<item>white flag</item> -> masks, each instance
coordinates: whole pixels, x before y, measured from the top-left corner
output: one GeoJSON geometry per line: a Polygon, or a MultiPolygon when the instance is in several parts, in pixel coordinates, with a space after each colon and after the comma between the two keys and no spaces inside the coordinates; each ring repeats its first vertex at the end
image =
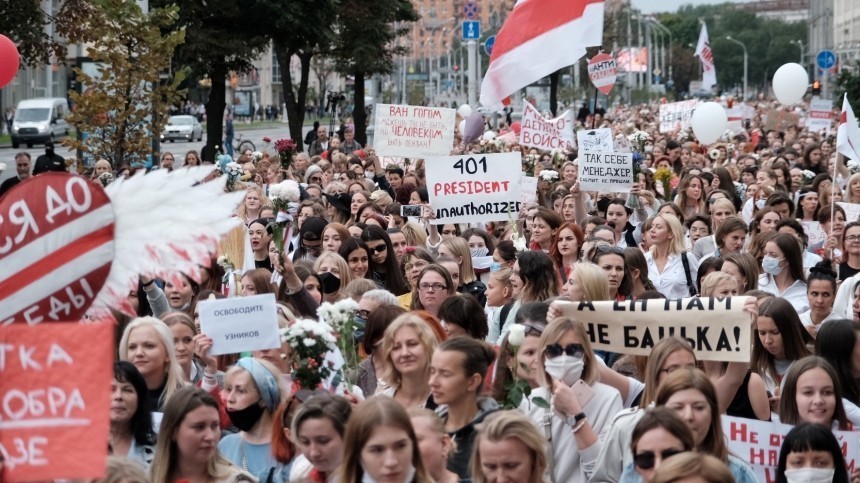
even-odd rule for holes
{"type": "Polygon", "coordinates": [[[837,151],[850,159],[860,162],[860,128],[846,94],[845,94],[842,111],[839,121],[837,133],[837,151]]]}
{"type": "Polygon", "coordinates": [[[703,23],[696,49],[695,55],[699,57],[702,63],[703,68],[702,89],[709,90],[717,83],[713,55],[708,36],[707,28],[705,23],[703,23]]]}

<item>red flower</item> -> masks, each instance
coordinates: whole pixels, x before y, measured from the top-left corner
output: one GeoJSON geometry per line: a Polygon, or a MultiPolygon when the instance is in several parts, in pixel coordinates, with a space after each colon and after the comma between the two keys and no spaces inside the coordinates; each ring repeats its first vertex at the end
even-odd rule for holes
{"type": "Polygon", "coordinates": [[[271,138],[267,137],[263,137],[262,139],[265,143],[269,143],[271,142],[271,138]]]}

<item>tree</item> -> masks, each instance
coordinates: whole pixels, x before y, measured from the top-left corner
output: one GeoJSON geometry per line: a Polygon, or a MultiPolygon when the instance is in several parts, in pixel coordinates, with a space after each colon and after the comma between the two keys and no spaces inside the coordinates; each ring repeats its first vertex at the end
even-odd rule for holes
{"type": "Polygon", "coordinates": [[[204,160],[213,161],[217,146],[221,145],[223,137],[223,122],[226,105],[226,82],[230,72],[246,72],[251,69],[251,61],[261,55],[269,47],[270,33],[264,28],[269,22],[265,15],[267,11],[262,0],[150,0],[151,6],[163,6],[175,3],[179,6],[179,18],[174,28],[183,28],[185,32],[185,43],[176,50],[174,64],[189,68],[189,75],[193,78],[211,80],[211,87],[206,105],[206,124],[207,140],[201,156],[204,160]]]}
{"type": "Polygon", "coordinates": [[[364,104],[365,80],[368,76],[379,73],[389,73],[393,68],[393,60],[395,56],[405,53],[405,48],[395,46],[394,42],[398,36],[405,35],[409,32],[408,23],[418,20],[418,16],[410,0],[342,0],[337,28],[338,34],[334,51],[337,67],[340,72],[354,76],[353,119],[355,127],[355,139],[362,144],[367,144],[366,129],[367,117],[364,104]]]}
{"type": "Polygon", "coordinates": [[[835,105],[841,109],[844,96],[847,93],[849,100],[856,113],[860,104],[860,60],[852,67],[847,65],[843,67],[836,80],[835,105]]]}
{"type": "Polygon", "coordinates": [[[52,59],[63,63],[67,57],[67,45],[90,40],[84,25],[97,14],[96,8],[97,2],[86,0],[65,0],[60,3],[60,10],[50,17],[41,8],[41,0],[13,0],[0,2],[0,31],[16,43],[22,64],[37,65],[50,63],[52,59]],[[45,31],[45,27],[51,23],[57,36],[51,37],[45,31]],[[68,43],[59,41],[60,38],[67,39],[68,43]]]}
{"type": "Polygon", "coordinates": [[[178,85],[184,77],[184,72],[175,72],[173,78],[163,82],[161,76],[168,72],[173,51],[184,41],[184,30],[175,30],[162,35],[162,29],[169,30],[178,17],[178,9],[174,7],[152,10],[148,15],[143,13],[137,3],[120,0],[93,0],[99,11],[84,22],[83,28],[94,37],[88,56],[98,65],[98,75],[91,75],[77,67],[76,76],[85,91],[70,93],[76,109],[69,115],[69,122],[80,132],[88,135],[82,140],[68,139],[66,143],[97,158],[105,158],[117,167],[145,161],[152,154],[151,141],[153,135],[157,136],[165,124],[169,105],[179,99],[178,85]]]}

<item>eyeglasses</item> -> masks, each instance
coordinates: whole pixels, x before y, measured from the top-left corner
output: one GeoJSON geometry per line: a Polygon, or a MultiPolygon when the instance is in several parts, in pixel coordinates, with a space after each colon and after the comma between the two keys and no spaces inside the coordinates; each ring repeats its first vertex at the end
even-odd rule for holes
{"type": "Polygon", "coordinates": [[[366,320],[369,316],[370,315],[370,311],[365,309],[357,309],[354,311],[354,315],[361,318],[366,320]]]}
{"type": "MultiPolygon", "coordinates": [[[[647,470],[651,469],[655,466],[656,460],[656,454],[652,451],[645,451],[634,456],[634,463],[639,469],[647,470]]],[[[661,460],[665,460],[673,456],[685,451],[671,448],[659,453],[661,460]]]]}
{"type": "Polygon", "coordinates": [[[562,354],[566,354],[572,357],[581,359],[584,354],[584,347],[580,344],[570,344],[563,347],[560,344],[556,343],[548,345],[545,349],[546,356],[551,359],[561,356],[562,354]]]}
{"type": "Polygon", "coordinates": [[[851,235],[843,237],[845,238],[843,239],[848,242],[853,242],[860,241],[860,235],[851,235]]]}
{"type": "Polygon", "coordinates": [[[387,247],[384,243],[374,247],[367,247],[372,251],[373,251],[377,253],[381,253],[387,250],[387,247]]]}
{"type": "Polygon", "coordinates": [[[314,182],[321,182],[322,178],[318,176],[313,176],[309,178],[309,181],[314,182]]]}
{"type": "Polygon", "coordinates": [[[620,255],[624,255],[624,249],[619,247],[603,244],[597,245],[597,251],[603,253],[611,253],[620,255]]]}
{"type": "Polygon", "coordinates": [[[446,285],[439,283],[429,284],[431,283],[422,283],[418,285],[419,290],[424,291],[430,291],[428,290],[438,291],[447,290],[448,287],[446,285]]]}

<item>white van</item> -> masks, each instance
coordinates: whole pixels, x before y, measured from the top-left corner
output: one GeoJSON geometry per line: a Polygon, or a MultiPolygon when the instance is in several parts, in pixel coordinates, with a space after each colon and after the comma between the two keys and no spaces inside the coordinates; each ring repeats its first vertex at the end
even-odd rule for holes
{"type": "Polygon", "coordinates": [[[69,127],[65,119],[69,111],[67,99],[63,98],[39,98],[20,101],[17,106],[14,116],[11,137],[13,149],[17,149],[22,144],[26,144],[28,148],[32,148],[35,143],[43,144],[49,141],[56,142],[69,134],[69,127]]]}

